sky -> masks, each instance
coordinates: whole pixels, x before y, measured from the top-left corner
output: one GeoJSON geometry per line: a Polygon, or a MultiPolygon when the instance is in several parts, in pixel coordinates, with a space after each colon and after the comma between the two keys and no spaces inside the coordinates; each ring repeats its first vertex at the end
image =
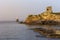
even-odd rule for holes
{"type": "Polygon", "coordinates": [[[47,6],[52,6],[53,10],[52,8],[53,12],[60,12],[60,8],[59,10],[60,6],[60,0],[0,0],[0,21],[15,21],[16,19],[16,17],[18,17],[20,21],[25,20],[26,17],[31,14],[36,15],[41,13],[44,12],[47,6]]]}

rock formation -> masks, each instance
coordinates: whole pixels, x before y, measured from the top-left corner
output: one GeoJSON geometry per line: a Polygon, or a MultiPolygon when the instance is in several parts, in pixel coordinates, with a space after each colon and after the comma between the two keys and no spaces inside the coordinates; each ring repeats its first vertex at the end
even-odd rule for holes
{"type": "Polygon", "coordinates": [[[46,9],[46,11],[41,13],[42,14],[36,15],[30,15],[26,18],[25,22],[28,23],[30,23],[35,22],[33,23],[38,22],[42,20],[46,21],[51,20],[55,21],[60,22],[60,12],[54,12],[52,11],[52,7],[50,6],[49,5],[46,9]]]}

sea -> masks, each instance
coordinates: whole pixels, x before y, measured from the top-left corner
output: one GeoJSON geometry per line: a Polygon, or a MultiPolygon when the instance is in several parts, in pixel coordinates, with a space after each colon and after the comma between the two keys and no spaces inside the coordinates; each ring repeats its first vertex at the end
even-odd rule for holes
{"type": "MultiPolygon", "coordinates": [[[[33,25],[21,24],[17,22],[13,21],[0,21],[0,40],[60,40],[60,38],[49,38],[41,36],[40,33],[36,32],[33,30],[31,29],[36,28],[47,26],[45,25],[33,25]]],[[[60,26],[55,26],[57,25],[54,26],[48,25],[53,28],[60,29],[60,26]]]]}

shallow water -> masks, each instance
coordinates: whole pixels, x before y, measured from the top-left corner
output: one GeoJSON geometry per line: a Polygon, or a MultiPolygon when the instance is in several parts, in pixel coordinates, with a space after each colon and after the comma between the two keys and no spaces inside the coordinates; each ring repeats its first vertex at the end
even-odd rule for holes
{"type": "MultiPolygon", "coordinates": [[[[42,37],[38,32],[34,32],[34,31],[29,29],[34,28],[44,27],[45,26],[32,25],[19,24],[19,23],[12,21],[2,21],[4,22],[0,22],[0,40],[60,40],[60,39],[54,38],[50,38],[42,37]]],[[[56,27],[55,26],[55,28],[56,28],[56,27]]],[[[58,27],[57,26],[57,28],[58,28],[58,27]]],[[[60,28],[60,27],[59,26],[59,28],[60,28]]]]}

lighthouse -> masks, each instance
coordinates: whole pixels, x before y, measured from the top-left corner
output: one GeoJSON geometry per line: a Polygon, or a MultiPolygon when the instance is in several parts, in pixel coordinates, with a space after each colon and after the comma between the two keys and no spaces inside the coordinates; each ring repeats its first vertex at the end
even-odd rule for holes
{"type": "Polygon", "coordinates": [[[17,16],[16,18],[16,22],[19,22],[19,20],[17,16]]]}

